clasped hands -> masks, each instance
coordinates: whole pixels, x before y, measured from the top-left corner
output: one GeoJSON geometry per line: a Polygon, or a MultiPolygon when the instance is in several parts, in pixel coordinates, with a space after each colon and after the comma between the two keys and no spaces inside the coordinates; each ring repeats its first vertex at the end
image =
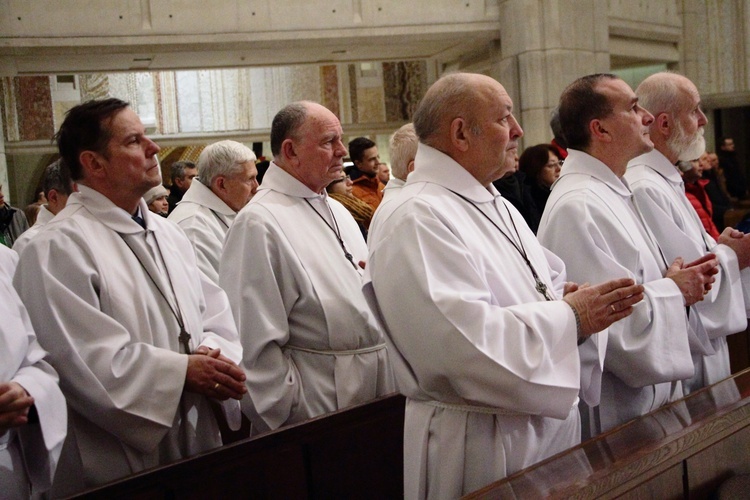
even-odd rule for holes
{"type": "Polygon", "coordinates": [[[242,369],[229,359],[221,354],[221,349],[211,349],[205,346],[199,346],[194,353],[188,356],[188,366],[186,375],[185,390],[220,400],[226,400],[230,398],[240,400],[247,391],[244,382],[246,377],[242,369]]]}
{"type": "Polygon", "coordinates": [[[580,328],[579,335],[586,337],[605,329],[615,322],[630,315],[633,311],[633,306],[642,300],[644,289],[642,285],[635,284],[634,280],[629,278],[622,278],[609,281],[593,286],[587,283],[580,285],[573,283],[565,283],[563,300],[577,311],[580,319],[580,328]]]}
{"type": "Polygon", "coordinates": [[[672,279],[678,286],[683,295],[685,305],[690,306],[698,302],[703,300],[705,295],[710,291],[715,280],[715,276],[718,272],[718,262],[714,254],[709,253],[688,264],[684,264],[683,258],[679,257],[671,264],[666,273],[665,277],[672,279]]]}

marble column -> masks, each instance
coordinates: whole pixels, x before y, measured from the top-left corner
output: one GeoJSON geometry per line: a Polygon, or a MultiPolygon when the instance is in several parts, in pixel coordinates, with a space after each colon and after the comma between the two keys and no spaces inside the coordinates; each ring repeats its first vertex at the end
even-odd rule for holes
{"type": "Polygon", "coordinates": [[[553,136],[549,127],[550,112],[557,104],[561,93],[567,85],[580,76],[609,70],[608,31],[608,18],[607,3],[595,0],[505,0],[500,2],[500,17],[501,21],[500,40],[494,43],[489,74],[504,85],[514,102],[515,113],[525,131],[523,142],[524,147],[550,141],[553,136]]]}

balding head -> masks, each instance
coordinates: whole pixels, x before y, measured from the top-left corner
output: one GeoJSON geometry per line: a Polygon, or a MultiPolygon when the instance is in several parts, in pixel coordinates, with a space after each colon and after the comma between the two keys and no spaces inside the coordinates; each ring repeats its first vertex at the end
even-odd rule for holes
{"type": "Polygon", "coordinates": [[[318,194],[330,183],[338,179],[343,168],[343,158],[348,153],[342,142],[342,129],[338,118],[329,110],[320,104],[309,101],[301,101],[285,106],[274,118],[271,132],[274,161],[277,165],[318,194]]]}
{"type": "Polygon", "coordinates": [[[445,153],[462,166],[481,183],[486,186],[503,175],[508,168],[507,153],[517,151],[517,139],[524,134],[512,114],[512,101],[502,85],[492,78],[478,74],[456,73],[444,76],[432,85],[423,98],[414,116],[414,126],[420,141],[445,153]]]}
{"type": "Polygon", "coordinates": [[[696,87],[689,79],[679,74],[670,72],[660,72],[646,78],[636,89],[636,93],[642,106],[654,115],[654,121],[650,127],[650,135],[656,148],[674,164],[677,160],[688,161],[698,158],[705,151],[705,140],[703,136],[703,128],[707,121],[700,107],[700,96],[696,87]]]}

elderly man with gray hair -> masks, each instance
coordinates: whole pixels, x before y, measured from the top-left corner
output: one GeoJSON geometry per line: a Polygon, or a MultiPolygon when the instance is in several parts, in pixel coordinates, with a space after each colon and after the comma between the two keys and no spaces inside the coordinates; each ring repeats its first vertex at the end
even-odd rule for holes
{"type": "Polygon", "coordinates": [[[255,162],[256,156],[250,148],[235,141],[225,140],[208,145],[200,154],[197,165],[199,182],[193,182],[181,201],[169,217],[186,232],[195,250],[199,268],[213,281],[218,284],[220,258],[225,237],[238,211],[245,206],[255,193],[258,186],[255,162]]]}

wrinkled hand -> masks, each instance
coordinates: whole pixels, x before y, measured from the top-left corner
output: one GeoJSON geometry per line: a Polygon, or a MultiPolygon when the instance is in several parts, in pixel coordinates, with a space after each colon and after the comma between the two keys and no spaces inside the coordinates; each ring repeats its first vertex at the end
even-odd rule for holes
{"type": "Polygon", "coordinates": [[[7,382],[5,383],[0,383],[0,435],[5,434],[10,428],[24,425],[28,423],[28,416],[29,410],[34,403],[34,400],[21,385],[15,382],[7,382]]]}
{"type": "Polygon", "coordinates": [[[185,390],[221,400],[232,398],[240,401],[247,390],[244,384],[245,378],[244,372],[233,362],[221,354],[220,349],[209,349],[203,345],[192,354],[188,356],[188,366],[186,375],[185,390]]]}
{"type": "Polygon", "coordinates": [[[740,269],[744,269],[750,266],[750,234],[746,234],[738,230],[728,227],[723,231],[718,240],[718,243],[723,244],[731,248],[737,256],[740,269]]]}
{"type": "Polygon", "coordinates": [[[715,279],[714,275],[718,273],[718,262],[713,254],[709,253],[689,264],[684,264],[683,258],[679,257],[671,264],[666,273],[665,277],[672,279],[677,285],[682,293],[684,300],[686,306],[690,306],[698,302],[703,300],[704,296],[710,290],[715,279]]]}
{"type": "Polygon", "coordinates": [[[563,295],[564,296],[568,295],[568,294],[576,291],[580,288],[587,287],[588,283],[579,286],[577,283],[573,282],[565,282],[564,286],[563,295]]]}
{"type": "Polygon", "coordinates": [[[633,310],[633,305],[639,302],[643,299],[644,286],[635,284],[634,280],[627,278],[623,278],[602,283],[594,286],[582,285],[576,290],[565,295],[563,300],[575,308],[579,315],[581,324],[581,335],[589,336],[605,329],[613,323],[630,315],[633,310]]]}

